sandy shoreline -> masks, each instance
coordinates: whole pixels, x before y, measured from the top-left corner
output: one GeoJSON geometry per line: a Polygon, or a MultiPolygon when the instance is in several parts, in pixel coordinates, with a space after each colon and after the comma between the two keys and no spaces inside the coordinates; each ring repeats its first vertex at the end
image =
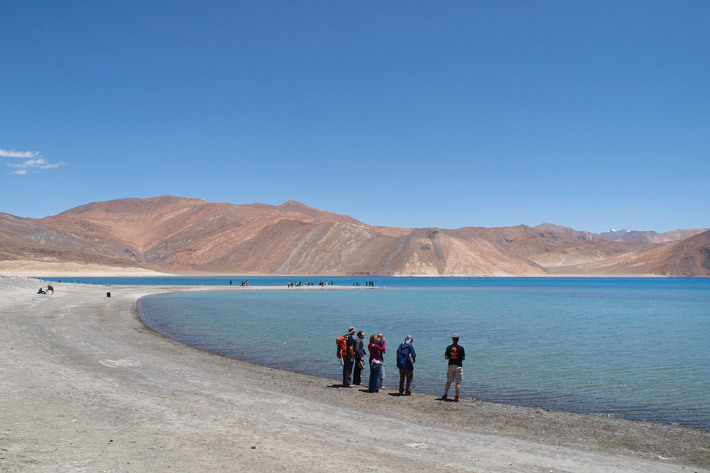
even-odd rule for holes
{"type": "MultiPolygon", "coordinates": [[[[467,401],[457,404],[438,402],[430,394],[401,398],[382,393],[371,395],[357,389],[334,388],[335,381],[273,369],[200,351],[156,334],[139,323],[136,310],[136,299],[150,293],[176,291],[171,286],[111,286],[112,298],[105,297],[106,287],[61,283],[53,297],[34,294],[41,283],[23,278],[0,278],[0,315],[4,327],[0,335],[0,471],[100,471],[123,472],[162,471],[421,471],[452,470],[482,472],[673,472],[710,471],[710,432],[674,426],[467,401]]],[[[179,290],[220,290],[215,287],[185,288],[179,290]]]]}
{"type": "MultiPolygon", "coordinates": [[[[245,278],[268,277],[284,277],[285,281],[294,277],[324,279],[337,276],[318,274],[302,274],[294,275],[290,273],[283,274],[254,272],[239,274],[231,273],[188,271],[170,273],[138,267],[127,267],[107,266],[92,264],[19,260],[0,261],[0,276],[13,277],[43,277],[47,278],[96,277],[201,277],[216,276],[228,278],[241,277],[245,278]]],[[[440,275],[426,274],[391,275],[386,277],[427,278],[474,277],[505,278],[616,278],[669,278],[665,276],[650,274],[617,274],[566,272],[558,272],[551,268],[548,273],[522,275],[502,274],[498,275],[488,274],[475,275],[467,274],[444,274],[440,275]]],[[[336,277],[347,277],[355,279],[379,278],[384,276],[372,274],[348,275],[344,274],[336,277]]]]}

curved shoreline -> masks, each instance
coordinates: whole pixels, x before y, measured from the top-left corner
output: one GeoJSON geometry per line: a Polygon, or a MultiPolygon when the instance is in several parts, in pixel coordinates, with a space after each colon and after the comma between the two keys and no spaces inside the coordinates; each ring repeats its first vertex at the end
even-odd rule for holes
{"type": "MultiPolygon", "coordinates": [[[[691,465],[695,472],[710,468],[710,432],[689,428],[470,401],[455,405],[433,401],[433,396],[422,395],[404,399],[382,393],[368,396],[356,389],[332,389],[332,380],[270,368],[200,350],[165,337],[144,326],[138,317],[136,300],[149,293],[174,292],[175,287],[111,286],[112,298],[105,298],[105,287],[60,284],[54,296],[37,296],[37,281],[5,278],[0,279],[0,315],[7,329],[0,332],[1,353],[0,414],[0,468],[15,471],[36,470],[75,471],[79,469],[119,471],[270,471],[281,468],[290,471],[359,471],[368,464],[382,471],[431,471],[441,468],[488,472],[553,470],[574,471],[682,471],[691,465]]],[[[189,290],[215,290],[204,286],[189,290]]]]}
{"type": "MultiPolygon", "coordinates": [[[[604,416],[635,421],[639,421],[694,428],[710,431],[710,424],[699,417],[703,410],[668,406],[654,406],[641,403],[616,403],[601,396],[566,395],[542,391],[526,391],[513,387],[507,389],[495,391],[495,387],[486,386],[482,389],[473,390],[474,385],[464,386],[461,398],[491,403],[596,416],[604,416]],[[490,395],[490,391],[497,392],[500,396],[490,395]],[[522,392],[527,395],[516,397],[522,392]],[[507,396],[508,391],[515,393],[507,396]]],[[[213,354],[295,373],[313,376],[338,383],[341,375],[329,365],[325,371],[321,363],[309,361],[315,356],[320,361],[323,357],[322,351],[305,357],[303,353],[291,352],[278,359],[261,359],[241,343],[228,348],[222,343],[215,347],[210,342],[209,336],[205,339],[191,337],[192,330],[176,329],[171,316],[159,315],[179,312],[179,307],[168,303],[169,309],[159,302],[141,306],[147,295],[137,301],[139,321],[157,334],[213,354]],[[142,314],[144,308],[149,310],[142,314]]],[[[413,390],[416,395],[439,396],[444,382],[438,383],[438,376],[425,379],[420,370],[417,384],[413,390]]],[[[278,291],[291,290],[281,286],[251,286],[242,288],[237,286],[237,291],[261,290],[278,291]]],[[[305,290],[321,289],[334,290],[367,289],[363,287],[335,286],[322,288],[304,286],[305,290]]],[[[177,286],[174,290],[157,296],[195,292],[187,286],[177,286]]],[[[393,368],[393,374],[388,382],[390,389],[396,390],[397,370],[393,368]]],[[[297,333],[306,333],[308,328],[291,323],[291,329],[297,333]]],[[[233,288],[222,286],[210,286],[216,288],[208,292],[231,292],[233,288]]],[[[202,300],[200,307],[211,312],[202,300]]],[[[477,389],[483,385],[474,383],[477,389]]],[[[199,331],[199,326],[192,326],[199,331]]],[[[273,322],[264,321],[267,325],[273,322]]]]}

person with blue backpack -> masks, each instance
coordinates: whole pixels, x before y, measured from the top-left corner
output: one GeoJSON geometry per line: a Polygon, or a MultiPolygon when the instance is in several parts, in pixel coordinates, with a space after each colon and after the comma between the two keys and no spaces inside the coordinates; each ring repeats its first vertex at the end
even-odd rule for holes
{"type": "Polygon", "coordinates": [[[408,334],[397,350],[397,355],[396,359],[400,374],[399,387],[399,394],[401,395],[412,396],[411,389],[413,379],[413,371],[416,355],[413,345],[413,338],[408,334]],[[405,378],[406,380],[406,392],[405,389],[405,378]]]}

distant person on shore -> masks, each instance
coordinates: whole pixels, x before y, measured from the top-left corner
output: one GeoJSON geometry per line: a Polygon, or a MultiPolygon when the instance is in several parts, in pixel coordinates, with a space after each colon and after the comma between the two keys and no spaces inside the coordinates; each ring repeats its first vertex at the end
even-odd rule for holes
{"type": "Polygon", "coordinates": [[[455,395],[454,402],[459,402],[460,388],[463,377],[462,363],[465,359],[465,351],[463,347],[458,345],[459,337],[459,333],[452,333],[452,339],[453,343],[446,348],[445,357],[448,361],[447,381],[445,387],[445,391],[440,400],[448,400],[448,394],[451,383],[455,381],[455,395]]]}
{"type": "Polygon", "coordinates": [[[53,295],[55,291],[53,286],[52,285],[48,285],[47,289],[47,294],[49,294],[51,292],[53,295]]]}
{"type": "Polygon", "coordinates": [[[354,358],[353,381],[353,385],[361,385],[361,374],[364,367],[365,348],[364,343],[364,337],[365,335],[363,331],[359,331],[355,340],[354,351],[354,358]]]}
{"type": "Polygon", "coordinates": [[[383,367],[383,359],[382,354],[385,352],[384,337],[382,337],[382,343],[378,344],[378,336],[374,334],[370,336],[368,348],[369,354],[370,374],[368,387],[370,392],[378,392],[382,384],[382,377],[384,372],[383,367]]]}
{"type": "Polygon", "coordinates": [[[403,343],[397,348],[397,366],[399,369],[400,378],[399,379],[399,394],[403,395],[411,396],[411,388],[413,380],[413,371],[416,355],[413,345],[413,339],[409,334],[405,338],[403,343]],[[405,389],[405,378],[406,380],[406,392],[405,389]]]}
{"type": "Polygon", "coordinates": [[[355,342],[354,335],[356,330],[355,327],[349,327],[346,337],[346,352],[343,358],[343,387],[350,387],[352,381],[354,361],[354,350],[355,342]]]}

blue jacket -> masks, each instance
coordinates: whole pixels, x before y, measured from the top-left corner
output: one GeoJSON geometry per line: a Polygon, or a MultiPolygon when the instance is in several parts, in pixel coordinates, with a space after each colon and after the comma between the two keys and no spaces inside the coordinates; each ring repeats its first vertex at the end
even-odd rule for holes
{"type": "Polygon", "coordinates": [[[405,370],[413,370],[413,362],[416,358],[416,354],[414,348],[412,344],[408,344],[402,343],[397,350],[397,368],[405,370]],[[409,359],[409,355],[411,355],[411,360],[409,359]]]}

